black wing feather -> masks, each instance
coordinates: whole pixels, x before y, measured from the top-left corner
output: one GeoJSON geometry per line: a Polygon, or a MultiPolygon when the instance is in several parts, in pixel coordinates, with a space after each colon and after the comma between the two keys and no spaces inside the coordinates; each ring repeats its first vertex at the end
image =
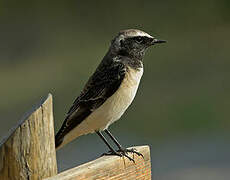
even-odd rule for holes
{"type": "Polygon", "coordinates": [[[74,128],[78,125],[88,116],[96,109],[102,105],[106,100],[108,98],[114,94],[119,87],[121,83],[124,78],[126,70],[125,66],[122,62],[118,61],[115,62],[113,61],[109,64],[102,61],[102,62],[95,72],[88,81],[85,87],[81,93],[76,99],[68,112],[64,122],[61,128],[55,137],[55,144],[57,148],[62,142],[65,135],[74,128]]]}

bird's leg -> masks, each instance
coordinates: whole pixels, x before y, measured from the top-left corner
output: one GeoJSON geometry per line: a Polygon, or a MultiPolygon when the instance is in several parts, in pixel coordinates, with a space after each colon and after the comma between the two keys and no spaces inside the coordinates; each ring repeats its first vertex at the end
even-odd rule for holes
{"type": "Polygon", "coordinates": [[[106,133],[112,140],[117,146],[119,148],[118,152],[121,152],[126,154],[126,153],[130,152],[139,155],[137,156],[141,156],[143,159],[144,157],[141,153],[137,152],[135,148],[130,149],[124,148],[123,148],[119,142],[117,140],[111,133],[112,132],[108,131],[108,129],[103,130],[106,132],[106,133]]]}
{"type": "Polygon", "coordinates": [[[111,153],[116,154],[117,153],[108,142],[105,138],[101,132],[98,131],[96,132],[103,141],[108,147],[109,148],[111,153]]]}
{"type": "Polygon", "coordinates": [[[118,150],[123,149],[119,142],[117,140],[111,133],[111,132],[106,129],[103,131],[105,131],[107,135],[108,135],[117,146],[117,147],[120,149],[118,150]]]}
{"type": "Polygon", "coordinates": [[[99,136],[109,148],[111,150],[107,153],[103,153],[102,155],[116,155],[122,157],[123,156],[127,157],[130,161],[136,162],[134,160],[125,154],[124,153],[115,151],[105,138],[101,132],[98,131],[96,132],[99,136]]]}

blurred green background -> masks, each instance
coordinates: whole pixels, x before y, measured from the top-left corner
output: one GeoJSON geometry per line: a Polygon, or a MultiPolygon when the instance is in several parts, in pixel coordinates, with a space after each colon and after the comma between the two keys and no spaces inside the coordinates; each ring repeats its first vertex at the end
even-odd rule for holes
{"type": "MultiPolygon", "coordinates": [[[[224,179],[230,176],[229,136],[230,124],[229,118],[230,96],[230,54],[229,50],[230,30],[230,1],[226,0],[162,1],[158,0],[152,1],[129,0],[125,1],[76,1],[31,1],[1,0],[0,5],[0,120],[0,136],[4,136],[11,127],[15,125],[22,115],[44,96],[51,92],[54,99],[54,111],[56,132],[61,125],[66,113],[74,100],[78,95],[88,78],[93,72],[108,49],[111,40],[121,29],[134,28],[141,29],[158,38],[168,40],[167,44],[160,45],[148,50],[145,57],[145,72],[137,95],[132,105],[121,119],[110,128],[126,146],[148,144],[152,147],[152,168],[155,179],[199,179],[224,179]]],[[[89,135],[80,138],[58,152],[60,170],[72,167],[95,158],[107,150],[103,143],[96,135],[89,135]]]]}

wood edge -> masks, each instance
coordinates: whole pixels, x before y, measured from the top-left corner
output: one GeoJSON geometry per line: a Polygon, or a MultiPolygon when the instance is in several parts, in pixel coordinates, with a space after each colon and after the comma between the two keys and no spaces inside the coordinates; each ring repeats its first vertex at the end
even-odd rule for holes
{"type": "Polygon", "coordinates": [[[79,175],[84,173],[84,171],[95,171],[101,168],[101,167],[105,167],[112,164],[117,163],[121,164],[125,166],[125,168],[132,166],[134,166],[140,163],[140,161],[142,162],[151,161],[150,154],[150,147],[147,145],[142,145],[144,146],[139,146],[131,147],[129,148],[134,148],[139,152],[140,152],[144,155],[144,159],[141,157],[137,157],[137,155],[135,155],[135,160],[137,160],[136,164],[135,164],[127,159],[125,158],[123,162],[123,158],[121,158],[117,156],[103,156],[101,157],[86,163],[70,169],[64,171],[55,176],[44,179],[45,180],[63,180],[78,176],[79,175]]]}
{"type": "Polygon", "coordinates": [[[52,101],[53,97],[52,99],[52,94],[50,93],[48,93],[48,95],[40,100],[40,102],[36,104],[28,111],[27,111],[17,123],[16,125],[9,129],[9,130],[0,140],[0,149],[3,144],[4,146],[4,144],[16,130],[19,126],[23,124],[27,119],[29,119],[30,116],[39,109],[43,107],[42,106],[46,105],[50,100],[52,101]]]}

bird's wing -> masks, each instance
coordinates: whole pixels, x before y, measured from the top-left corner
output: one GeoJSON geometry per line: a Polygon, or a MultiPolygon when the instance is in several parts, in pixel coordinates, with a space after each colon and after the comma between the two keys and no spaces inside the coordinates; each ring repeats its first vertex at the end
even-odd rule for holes
{"type": "Polygon", "coordinates": [[[114,94],[119,87],[125,75],[126,69],[125,65],[121,61],[113,62],[109,64],[99,66],[95,72],[88,81],[80,95],[77,98],[68,112],[64,122],[61,128],[55,137],[56,146],[62,142],[64,136],[70,131],[78,125],[88,116],[96,109],[102,105],[108,98],[114,94]]]}

